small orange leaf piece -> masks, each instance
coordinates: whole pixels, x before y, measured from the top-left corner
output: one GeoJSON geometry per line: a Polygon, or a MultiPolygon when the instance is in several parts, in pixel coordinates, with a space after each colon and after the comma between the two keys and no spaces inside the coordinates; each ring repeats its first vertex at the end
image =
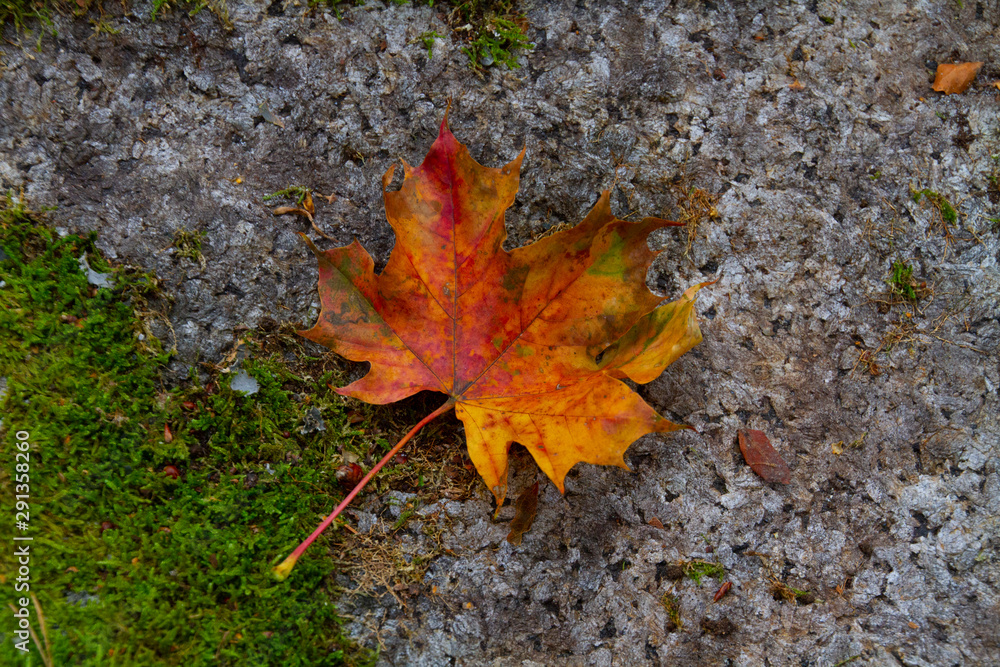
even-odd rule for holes
{"type": "Polygon", "coordinates": [[[939,64],[936,73],[933,90],[947,94],[954,94],[963,93],[973,81],[984,62],[966,62],[949,64],[945,63],[939,64]]]}
{"type": "Polygon", "coordinates": [[[308,218],[312,223],[313,219],[313,213],[304,208],[289,206],[276,207],[272,212],[275,215],[295,214],[308,218]]]}
{"type": "Polygon", "coordinates": [[[755,473],[765,481],[771,483],[789,484],[791,477],[790,469],[783,459],[773,447],[764,433],[758,430],[746,429],[738,431],[738,437],[740,449],[747,463],[755,473]]]}
{"type": "Polygon", "coordinates": [[[539,485],[537,480],[532,486],[528,487],[520,494],[515,503],[515,516],[510,525],[510,531],[506,538],[508,542],[516,546],[520,545],[524,534],[530,529],[537,514],[539,485]]]}
{"type": "Polygon", "coordinates": [[[164,428],[164,442],[170,444],[173,439],[173,435],[168,423],[165,423],[164,428]]]}
{"type": "Polygon", "coordinates": [[[562,493],[567,472],[579,462],[626,467],[623,455],[632,442],[646,434],[686,428],[662,418],[621,380],[648,382],[702,339],[694,312],[694,294],[708,282],[689,288],[679,300],[669,304],[646,288],[646,273],[656,256],[646,241],[652,231],[681,223],[651,217],[636,221],[619,220],[610,211],[610,191],[605,191],[581,223],[524,247],[505,251],[504,211],[515,201],[524,151],[508,165],[494,169],[479,165],[448,128],[446,114],[438,136],[419,168],[403,163],[404,180],[399,190],[389,191],[395,165],[383,175],[385,211],[397,239],[384,270],[376,275],[372,256],[358,243],[322,251],[306,239],[318,260],[321,313],[315,327],[299,333],[349,359],[372,363],[367,375],[336,392],[375,404],[393,403],[423,390],[442,392],[465,426],[469,457],[500,506],[507,492],[508,449],[520,442],[562,493]]]}
{"type": "Polygon", "coordinates": [[[713,602],[716,603],[720,601],[732,588],[732,582],[727,580],[717,591],[713,597],[713,602]]]}

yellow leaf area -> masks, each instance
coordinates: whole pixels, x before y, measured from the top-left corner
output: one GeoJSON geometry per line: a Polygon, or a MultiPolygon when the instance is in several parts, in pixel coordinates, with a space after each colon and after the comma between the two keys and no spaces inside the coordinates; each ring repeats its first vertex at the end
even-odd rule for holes
{"type": "Polygon", "coordinates": [[[576,226],[507,253],[502,246],[506,236],[503,213],[514,202],[524,152],[499,170],[479,165],[449,131],[446,118],[426,158],[417,169],[405,164],[401,190],[388,191],[394,167],[382,177],[386,212],[397,239],[385,269],[376,276],[372,258],[358,243],[323,251],[310,244],[318,260],[321,313],[317,325],[301,334],[349,359],[372,363],[368,375],[337,391],[370,403],[388,404],[427,389],[448,395],[465,427],[470,458],[500,505],[506,493],[509,446],[516,441],[527,448],[546,475],[563,491],[565,474],[578,462],[625,466],[623,455],[629,445],[644,434],[684,428],[661,417],[620,379],[648,382],[701,339],[693,308],[694,293],[703,285],[692,286],[678,301],[666,304],[646,288],[645,275],[655,256],[646,243],[651,231],[676,223],[651,217],[629,223],[611,215],[607,190],[583,221],[576,226]]]}

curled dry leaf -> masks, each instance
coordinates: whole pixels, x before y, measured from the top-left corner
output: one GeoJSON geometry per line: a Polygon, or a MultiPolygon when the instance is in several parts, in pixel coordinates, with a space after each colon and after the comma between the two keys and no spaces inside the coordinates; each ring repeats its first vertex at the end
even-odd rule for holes
{"type": "Polygon", "coordinates": [[[963,93],[973,81],[984,62],[966,62],[949,64],[943,63],[938,65],[932,90],[948,94],[954,94],[963,93]]]}
{"type": "Polygon", "coordinates": [[[312,223],[313,219],[313,215],[307,210],[303,208],[288,206],[276,207],[272,212],[275,215],[295,214],[308,218],[312,223]]]}
{"type": "Polygon", "coordinates": [[[330,240],[334,240],[317,226],[314,219],[315,209],[314,202],[311,193],[307,191],[303,200],[301,207],[291,206],[284,206],[273,209],[273,215],[281,215],[292,214],[299,215],[308,219],[313,230],[322,237],[330,240]]]}
{"type": "Polygon", "coordinates": [[[508,542],[516,546],[521,544],[522,536],[530,529],[537,514],[539,485],[537,481],[533,485],[528,487],[520,494],[515,503],[515,516],[510,525],[510,531],[506,538],[508,542]]]}
{"type": "Polygon", "coordinates": [[[738,436],[740,449],[747,463],[755,473],[767,482],[786,484],[790,482],[791,475],[789,467],[770,443],[766,435],[759,430],[745,429],[738,432],[738,436]]]}
{"type": "Polygon", "coordinates": [[[713,597],[713,602],[717,603],[730,591],[732,587],[732,582],[727,580],[717,591],[713,597]]]}

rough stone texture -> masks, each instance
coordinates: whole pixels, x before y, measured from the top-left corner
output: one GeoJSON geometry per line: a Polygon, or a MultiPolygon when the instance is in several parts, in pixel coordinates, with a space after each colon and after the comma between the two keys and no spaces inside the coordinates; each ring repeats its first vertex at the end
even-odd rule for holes
{"type": "MultiPolygon", "coordinates": [[[[994,664],[1000,652],[997,539],[1000,498],[997,347],[1000,334],[997,208],[998,92],[987,85],[1000,77],[1000,7],[986,1],[780,2],[524,2],[537,48],[517,71],[470,72],[454,36],[439,40],[431,60],[415,38],[426,30],[450,33],[434,9],[371,4],[332,15],[275,3],[231,4],[232,31],[207,12],[147,21],[148,5],[109,19],[120,35],[95,35],[83,21],[60,20],[40,51],[0,44],[0,183],[25,190],[34,206],[53,205],[56,224],[71,230],[98,230],[108,255],[159,272],[176,298],[171,311],[180,371],[196,357],[216,361],[241,323],[252,327],[262,316],[308,322],[317,310],[314,263],[294,234],[306,227],[301,218],[271,216],[261,196],[297,182],[339,197],[332,205],[318,200],[318,223],[341,243],[357,236],[383,264],[393,243],[381,209],[380,176],[397,156],[419,164],[451,96],[453,131],[483,163],[497,166],[528,147],[520,195],[507,219],[513,245],[551,225],[580,218],[602,188],[613,187],[618,214],[677,214],[673,178],[720,195],[717,219],[704,222],[687,260],[682,233],[668,232],[652,283],[672,298],[692,282],[721,277],[699,297],[705,342],[640,392],[667,416],[694,425],[699,432],[642,439],[628,454],[635,473],[581,466],[570,476],[566,497],[545,486],[536,525],[517,549],[504,542],[506,523],[492,522],[487,490],[466,503],[443,501],[420,512],[438,512],[453,555],[436,560],[420,593],[402,610],[391,597],[358,597],[345,607],[358,618],[350,627],[365,642],[382,641],[382,663],[425,665],[835,664],[922,665],[994,664]],[[794,470],[789,486],[767,486],[746,467],[733,440],[740,426],[764,429],[794,470]],[[880,308],[892,259],[907,260],[933,292],[915,307],[880,308]],[[694,557],[724,564],[734,589],[713,605],[716,582],[670,581],[665,565],[694,557]],[[929,90],[937,62],[986,61],[968,93],[945,97],[929,90]],[[170,245],[178,229],[206,231],[206,265],[175,257],[170,245]],[[936,208],[909,195],[926,186],[949,198],[961,216],[947,241],[936,208]],[[772,595],[770,576],[817,595],[813,605],[778,601],[772,595]],[[660,598],[676,590],[684,626],[671,632],[660,598]],[[875,376],[861,355],[879,350],[875,376]],[[263,120],[264,103],[285,127],[263,120]]],[[[379,530],[378,499],[359,509],[367,530],[379,530]]],[[[405,548],[422,549],[418,521],[397,537],[405,548]]],[[[523,460],[514,491],[533,477],[523,460]]]]}

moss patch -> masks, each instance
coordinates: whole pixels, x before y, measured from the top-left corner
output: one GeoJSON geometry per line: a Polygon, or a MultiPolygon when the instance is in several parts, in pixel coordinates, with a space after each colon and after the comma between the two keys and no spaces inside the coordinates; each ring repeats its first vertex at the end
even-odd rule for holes
{"type": "MultiPolygon", "coordinates": [[[[256,394],[244,395],[229,388],[232,373],[217,372],[203,387],[195,378],[184,387],[164,388],[159,375],[170,354],[144,332],[145,300],[155,298],[156,280],[137,271],[109,265],[96,250],[93,237],[57,236],[22,204],[8,197],[0,206],[0,377],[6,378],[6,393],[0,400],[2,461],[0,483],[3,509],[13,518],[16,431],[30,433],[30,528],[17,534],[32,536],[30,585],[44,611],[54,664],[315,665],[364,664],[374,657],[344,639],[334,605],[333,564],[321,543],[304,556],[290,579],[280,584],[269,579],[269,567],[304,537],[340,494],[333,481],[330,459],[353,431],[341,398],[327,388],[339,371],[300,350],[284,350],[295,362],[282,365],[264,345],[247,343],[254,355],[241,365],[260,385],[256,394]],[[92,287],[78,265],[83,254],[95,271],[113,273],[113,288],[92,287]],[[303,433],[302,422],[308,409],[318,409],[326,430],[303,433]]],[[[17,652],[8,636],[0,648],[0,664],[26,664],[34,659],[17,652]]],[[[0,575],[9,587],[18,568],[10,548],[0,558],[0,575]]]]}
{"type": "MultiPolygon", "coordinates": [[[[119,32],[113,25],[105,20],[102,0],[77,0],[70,2],[63,0],[0,0],[0,25],[13,24],[18,32],[27,33],[33,25],[52,26],[51,16],[55,12],[71,13],[78,17],[82,17],[94,9],[100,17],[90,19],[96,34],[102,33],[112,35],[119,32]]],[[[149,18],[155,20],[166,15],[175,7],[179,7],[192,17],[204,9],[210,10],[227,29],[232,27],[225,0],[153,0],[149,18]]],[[[129,4],[123,3],[126,9],[129,4]]]]}
{"type": "Polygon", "coordinates": [[[952,239],[951,228],[957,225],[958,221],[958,213],[948,200],[941,194],[930,189],[925,188],[920,190],[911,190],[911,197],[915,203],[919,203],[922,197],[929,201],[937,209],[942,227],[944,236],[949,239],[952,239]]]}
{"type": "Polygon", "coordinates": [[[920,286],[913,278],[913,267],[901,261],[897,260],[892,263],[890,276],[887,281],[892,295],[896,295],[914,302],[917,298],[916,288],[920,286]]]}

